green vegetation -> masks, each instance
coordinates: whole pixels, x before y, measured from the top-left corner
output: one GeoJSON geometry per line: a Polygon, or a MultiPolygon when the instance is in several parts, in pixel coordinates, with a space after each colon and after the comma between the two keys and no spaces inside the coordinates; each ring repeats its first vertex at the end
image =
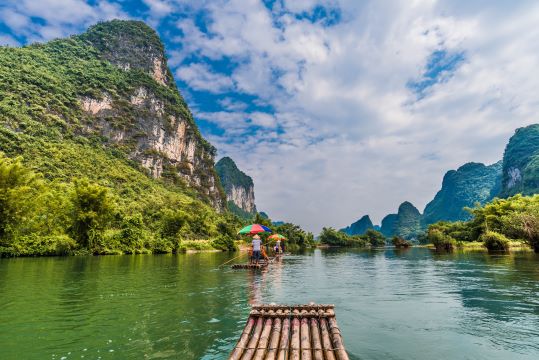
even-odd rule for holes
{"type": "Polygon", "coordinates": [[[394,226],[394,235],[400,236],[405,239],[412,239],[417,238],[419,234],[423,231],[421,224],[421,215],[417,208],[411,203],[406,201],[402,203],[399,207],[396,220],[394,226]]]}
{"type": "Polygon", "coordinates": [[[515,133],[511,138],[505,150],[503,160],[503,165],[502,196],[508,196],[516,194],[531,195],[539,192],[539,124],[535,124],[526,127],[517,129],[515,133]]]}
{"type": "Polygon", "coordinates": [[[441,189],[436,195],[432,201],[427,204],[423,216],[423,222],[427,225],[440,221],[462,221],[471,219],[471,214],[464,209],[467,207],[473,207],[477,203],[482,205],[491,200],[499,194],[501,185],[502,163],[501,162],[488,166],[478,163],[469,163],[462,166],[458,169],[449,171],[444,176],[441,189]]]}
{"type": "Polygon", "coordinates": [[[479,239],[484,245],[488,250],[501,251],[509,251],[509,239],[502,234],[492,231],[487,231],[480,236],[479,239]]]}
{"type": "Polygon", "coordinates": [[[200,136],[193,117],[175,85],[166,64],[162,64],[166,85],[157,82],[152,76],[155,58],[163,58],[163,47],[154,30],[140,22],[114,20],[91,27],[86,34],[20,48],[0,47],[0,256],[62,255],[67,254],[100,254],[178,252],[195,245],[201,238],[216,249],[233,249],[236,233],[227,230],[241,227],[240,220],[228,213],[219,214],[210,206],[209,179],[216,176],[213,169],[214,148],[200,136]],[[129,100],[141,87],[161,102],[166,115],[184,119],[189,125],[188,132],[196,141],[195,157],[200,160],[194,171],[201,183],[200,187],[189,186],[180,175],[183,165],[164,162],[162,179],[154,179],[131,155],[148,130],[144,122],[156,116],[147,109],[134,106],[129,100]],[[81,101],[87,98],[98,100],[110,99],[111,109],[98,118],[82,110],[81,101]],[[123,141],[113,141],[105,135],[104,128],[122,130],[127,134],[123,141]]]}
{"type": "Polygon", "coordinates": [[[492,250],[508,250],[512,242],[525,242],[539,253],[539,195],[529,196],[516,195],[507,199],[495,199],[491,202],[483,206],[479,206],[469,210],[473,218],[466,222],[457,222],[453,223],[441,222],[429,226],[427,237],[437,248],[443,248],[450,244],[449,248],[453,248],[459,243],[480,241],[488,248],[492,250]]]}
{"type": "MultiPolygon", "coordinates": [[[[0,252],[0,256],[20,256],[43,255],[147,253],[176,252],[188,249],[210,248],[224,250],[235,250],[236,230],[243,224],[232,214],[218,214],[206,204],[194,199],[190,199],[173,187],[147,177],[138,172],[139,179],[146,179],[137,186],[149,186],[144,190],[129,196],[130,192],[122,192],[114,186],[103,186],[86,178],[69,181],[50,180],[24,166],[21,158],[10,159],[0,154],[0,252]],[[210,241],[197,243],[198,239],[214,239],[210,241]]],[[[125,168],[120,168],[107,176],[120,175],[125,168]]]]}
{"type": "Polygon", "coordinates": [[[411,244],[409,242],[402,238],[397,236],[394,236],[392,239],[392,243],[395,247],[399,248],[403,247],[406,248],[411,246],[411,244]]]}
{"type": "Polygon", "coordinates": [[[360,248],[365,247],[381,247],[385,246],[385,237],[379,232],[373,229],[368,229],[364,235],[349,235],[342,231],[338,231],[331,227],[327,228],[325,226],[319,236],[320,243],[324,245],[344,247],[356,247],[360,248]]]}

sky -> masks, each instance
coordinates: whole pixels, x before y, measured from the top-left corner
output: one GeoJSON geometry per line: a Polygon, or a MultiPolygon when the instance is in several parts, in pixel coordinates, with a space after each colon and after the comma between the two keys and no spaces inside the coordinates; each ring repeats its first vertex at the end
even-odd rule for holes
{"type": "Polygon", "coordinates": [[[539,5],[536,1],[448,0],[419,0],[399,1],[377,0],[96,0],[2,0],[0,4],[0,44],[17,46],[80,33],[94,23],[115,18],[143,20],[156,29],[166,45],[168,60],[180,91],[187,101],[203,134],[218,150],[218,157],[229,156],[254,180],[257,207],[274,219],[294,222],[316,233],[324,226],[344,227],[368,213],[376,224],[387,214],[394,213],[402,201],[411,201],[421,212],[439,189],[444,173],[471,161],[491,164],[502,158],[505,145],[516,128],[537,122],[539,78],[539,5]]]}

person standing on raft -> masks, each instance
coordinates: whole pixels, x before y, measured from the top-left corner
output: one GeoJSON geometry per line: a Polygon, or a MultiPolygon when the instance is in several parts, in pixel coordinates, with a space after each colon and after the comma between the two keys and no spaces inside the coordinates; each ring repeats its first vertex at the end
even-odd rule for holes
{"type": "Polygon", "coordinates": [[[260,237],[257,235],[256,234],[253,238],[252,242],[253,258],[255,264],[258,264],[260,259],[261,253],[261,247],[262,243],[260,237]]]}

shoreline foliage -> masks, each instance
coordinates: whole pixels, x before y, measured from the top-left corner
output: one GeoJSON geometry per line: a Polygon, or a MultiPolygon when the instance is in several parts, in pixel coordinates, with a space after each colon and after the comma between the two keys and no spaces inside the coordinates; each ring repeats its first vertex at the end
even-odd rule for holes
{"type": "Polygon", "coordinates": [[[468,210],[473,217],[468,221],[462,222],[440,222],[430,225],[427,232],[427,239],[437,248],[452,249],[459,243],[481,241],[488,250],[498,250],[507,251],[511,241],[522,241],[528,244],[535,252],[539,252],[539,195],[523,196],[519,194],[506,199],[497,198],[489,203],[468,210]]]}

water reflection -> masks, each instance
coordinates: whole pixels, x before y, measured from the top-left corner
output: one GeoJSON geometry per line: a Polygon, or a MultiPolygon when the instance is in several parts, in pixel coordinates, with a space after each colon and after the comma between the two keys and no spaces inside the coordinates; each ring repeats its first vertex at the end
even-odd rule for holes
{"type": "Polygon", "coordinates": [[[234,345],[243,328],[251,304],[264,302],[291,303],[319,302],[336,304],[337,317],[351,358],[372,359],[404,358],[409,359],[539,359],[539,257],[532,253],[491,254],[484,252],[437,254],[425,249],[365,250],[335,249],[309,251],[285,257],[262,271],[235,271],[220,265],[238,254],[213,253],[186,255],[127,256],[27,259],[0,259],[0,345],[3,359],[44,359],[76,358],[175,359],[224,359],[234,345]]]}

